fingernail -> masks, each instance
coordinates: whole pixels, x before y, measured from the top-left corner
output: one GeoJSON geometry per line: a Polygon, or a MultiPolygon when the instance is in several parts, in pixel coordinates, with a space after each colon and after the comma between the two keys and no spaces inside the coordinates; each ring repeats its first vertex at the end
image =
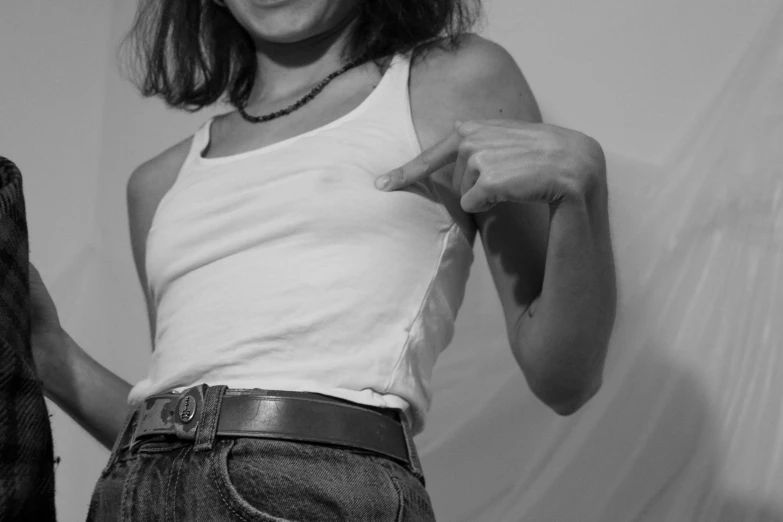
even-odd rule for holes
{"type": "Polygon", "coordinates": [[[380,189],[385,189],[388,184],[390,180],[389,176],[388,175],[384,175],[377,179],[375,183],[376,187],[380,189]]]}

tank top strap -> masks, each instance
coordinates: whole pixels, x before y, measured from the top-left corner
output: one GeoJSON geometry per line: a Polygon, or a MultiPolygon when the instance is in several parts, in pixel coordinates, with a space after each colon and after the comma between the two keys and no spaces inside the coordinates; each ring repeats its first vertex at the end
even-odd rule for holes
{"type": "Polygon", "coordinates": [[[392,58],[379,85],[374,93],[374,101],[370,104],[371,108],[364,114],[363,118],[373,120],[383,127],[394,130],[403,139],[411,157],[420,153],[421,151],[413,124],[409,86],[410,71],[412,51],[404,53],[396,53],[392,58]]]}
{"type": "Polygon", "coordinates": [[[394,55],[385,73],[387,87],[391,92],[399,94],[403,92],[407,93],[408,86],[411,52],[407,53],[398,53],[394,55]]]}
{"type": "Polygon", "coordinates": [[[192,163],[193,159],[201,154],[208,144],[210,139],[210,129],[215,117],[213,116],[204,121],[200,127],[193,134],[189,152],[185,164],[189,164],[192,163]]]}
{"type": "Polygon", "coordinates": [[[200,156],[202,151],[209,145],[210,130],[212,127],[212,122],[215,121],[215,117],[213,116],[203,123],[193,135],[193,141],[190,145],[190,151],[189,156],[200,156]]]}
{"type": "MultiPolygon", "coordinates": [[[[361,108],[337,121],[347,121],[357,118],[364,113],[372,118],[380,118],[390,123],[401,118],[405,120],[410,120],[408,87],[410,70],[411,51],[404,53],[396,53],[392,58],[375,92],[370,95],[373,99],[365,101],[361,108]]],[[[193,134],[188,154],[182,166],[180,173],[180,179],[188,170],[201,168],[204,164],[199,160],[201,154],[209,144],[211,137],[211,128],[216,116],[211,116],[193,134]]],[[[329,128],[330,124],[323,128],[329,128]]]]}

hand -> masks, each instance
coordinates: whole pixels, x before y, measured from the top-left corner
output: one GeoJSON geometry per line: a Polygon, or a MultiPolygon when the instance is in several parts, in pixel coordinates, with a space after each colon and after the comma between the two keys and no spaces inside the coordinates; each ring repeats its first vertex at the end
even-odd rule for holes
{"type": "Polygon", "coordinates": [[[462,209],[472,213],[487,211],[500,202],[545,202],[557,210],[587,212],[593,203],[593,194],[606,192],[606,167],[603,151],[597,141],[577,131],[542,123],[531,123],[514,120],[485,120],[481,121],[456,122],[454,132],[407,164],[388,173],[389,183],[385,188],[381,187],[384,176],[376,180],[376,187],[388,191],[395,190],[419,181],[451,163],[456,163],[451,181],[455,191],[460,191],[462,209]]]}

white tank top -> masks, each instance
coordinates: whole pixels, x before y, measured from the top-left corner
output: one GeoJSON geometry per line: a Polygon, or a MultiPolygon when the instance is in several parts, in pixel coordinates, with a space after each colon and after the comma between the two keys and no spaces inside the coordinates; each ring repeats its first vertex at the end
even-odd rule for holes
{"type": "Polygon", "coordinates": [[[194,134],[190,151],[173,186],[159,202],[147,240],[146,273],[158,316],[154,349],[147,376],[132,388],[127,402],[134,407],[149,395],[205,383],[243,389],[294,390],[326,394],[359,403],[404,410],[416,435],[422,431],[431,400],[430,379],[438,355],[450,344],[473,258],[472,246],[444,206],[428,179],[398,191],[384,192],[373,187],[376,177],[404,164],[421,153],[411,117],[408,87],[411,54],[396,55],[377,87],[359,107],[325,126],[256,150],[219,158],[204,158],[200,155],[209,143],[211,118],[194,134]]]}

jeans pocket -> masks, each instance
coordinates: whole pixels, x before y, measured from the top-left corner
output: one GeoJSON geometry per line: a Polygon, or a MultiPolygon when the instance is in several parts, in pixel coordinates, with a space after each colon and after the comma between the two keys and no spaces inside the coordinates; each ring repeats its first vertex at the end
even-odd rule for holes
{"type": "Polygon", "coordinates": [[[133,475],[139,464],[139,458],[116,458],[113,463],[104,468],[93,488],[88,507],[87,522],[92,522],[118,519],[122,506],[122,500],[127,478],[133,475]]]}
{"type": "Polygon", "coordinates": [[[424,485],[409,469],[393,460],[384,458],[380,460],[380,464],[386,472],[390,480],[398,491],[400,496],[401,506],[400,515],[396,522],[432,522],[436,521],[431,499],[424,485]]]}
{"type": "Polygon", "coordinates": [[[343,522],[397,522],[402,508],[399,491],[375,457],[359,455],[336,447],[311,443],[255,438],[218,439],[213,450],[210,472],[214,486],[229,509],[243,519],[264,522],[311,522],[339,520],[343,522]]]}

